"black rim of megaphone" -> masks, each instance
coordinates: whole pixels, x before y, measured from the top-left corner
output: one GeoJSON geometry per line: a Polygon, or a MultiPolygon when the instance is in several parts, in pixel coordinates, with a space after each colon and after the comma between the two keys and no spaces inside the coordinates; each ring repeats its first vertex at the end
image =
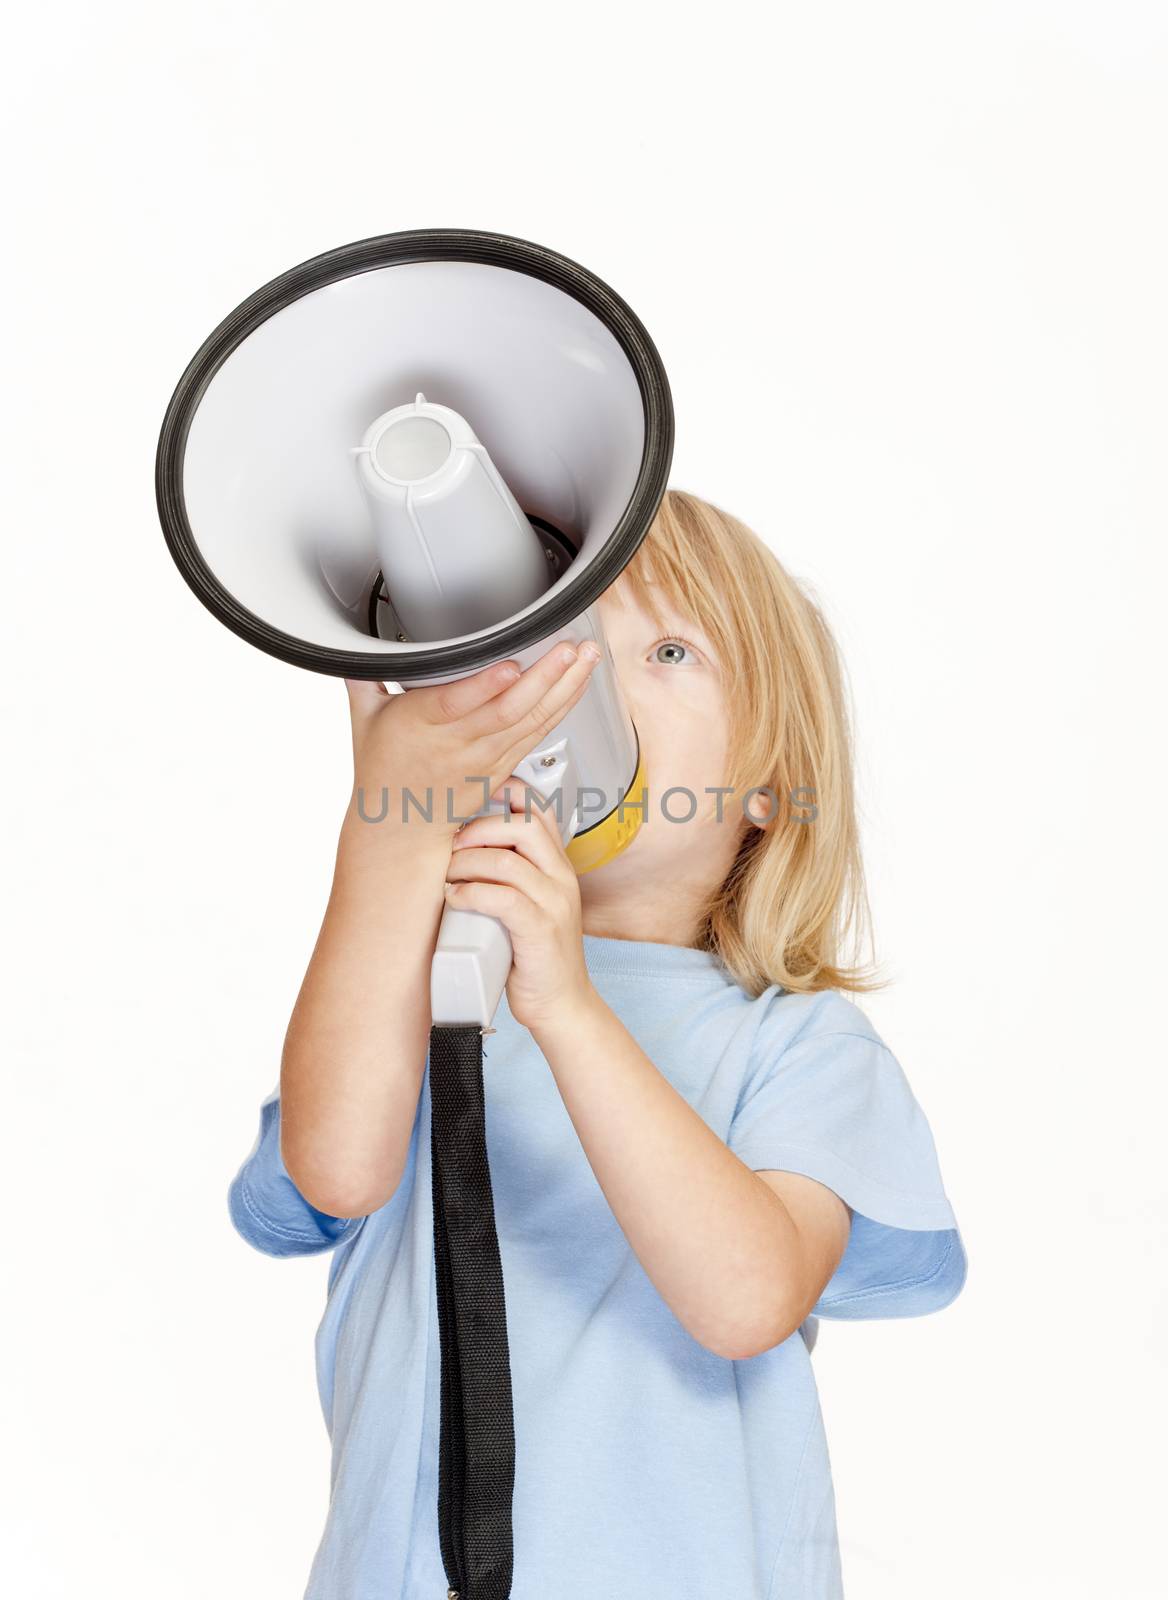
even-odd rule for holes
{"type": "Polygon", "coordinates": [[[673,452],[674,422],[670,391],[661,359],[644,326],[626,303],[596,275],[569,258],[530,241],[487,231],[419,228],[358,241],[311,258],[264,285],[227,316],[198,350],[176,387],[165,416],[156,456],[156,494],[159,516],[168,547],[185,580],[206,607],[237,635],[283,661],[329,675],[402,682],[470,671],[539,642],[567,624],[598,599],[627,564],[645,536],[665,492],[673,452]],[[389,653],[324,648],[281,631],[247,609],[219,581],[201,554],[187,517],[183,487],[183,465],[189,427],[206,388],[224,362],[260,324],[305,295],[338,280],[391,265],[440,260],[473,261],[523,272],[565,291],[597,316],[620,344],[636,376],[644,407],[645,447],[635,487],[615,530],[594,558],[552,598],[528,615],[461,643],[389,653]]]}

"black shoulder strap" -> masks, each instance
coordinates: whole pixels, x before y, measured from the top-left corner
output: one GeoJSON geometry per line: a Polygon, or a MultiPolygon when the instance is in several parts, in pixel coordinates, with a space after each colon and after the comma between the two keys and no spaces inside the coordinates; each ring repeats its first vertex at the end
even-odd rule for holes
{"type": "Polygon", "coordinates": [[[447,1600],[509,1600],[513,1571],[512,1510],[515,1456],[513,1410],[503,1282],[486,1145],[482,1034],[478,1026],[436,1026],[430,1033],[431,1143],[437,1302],[441,1352],[441,1405],[438,1510],[441,1551],[449,1586],[447,1600]]]}

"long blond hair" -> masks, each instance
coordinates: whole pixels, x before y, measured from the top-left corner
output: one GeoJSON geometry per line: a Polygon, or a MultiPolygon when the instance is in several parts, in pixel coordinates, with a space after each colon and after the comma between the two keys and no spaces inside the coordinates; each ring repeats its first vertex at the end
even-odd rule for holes
{"type": "Polygon", "coordinates": [[[729,771],[721,781],[738,793],[767,785],[781,801],[778,815],[764,828],[748,827],[735,861],[705,910],[698,946],[716,952],[742,988],[754,996],[773,983],[798,992],[838,989],[865,992],[884,987],[888,980],[858,961],[861,939],[872,931],[855,811],[851,717],[841,657],[820,608],[762,540],[743,522],[696,495],[670,488],[642,545],[616,584],[659,620],[659,596],[702,627],[718,655],[730,718],[729,771]]]}

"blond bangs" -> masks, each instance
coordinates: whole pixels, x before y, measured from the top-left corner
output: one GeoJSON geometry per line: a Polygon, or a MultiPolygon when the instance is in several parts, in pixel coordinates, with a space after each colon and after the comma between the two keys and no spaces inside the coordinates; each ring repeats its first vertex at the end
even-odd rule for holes
{"type": "Polygon", "coordinates": [[[779,816],[764,829],[750,828],[730,872],[706,908],[699,944],[717,953],[742,987],[753,995],[776,983],[795,993],[833,988],[864,993],[887,983],[859,954],[872,932],[855,809],[851,721],[841,658],[821,610],[762,540],[742,521],[695,495],[669,489],[645,540],[613,588],[638,603],[665,628],[664,607],[693,620],[708,637],[720,662],[730,719],[729,770],[721,782],[734,787],[733,805],[752,787],[767,787],[779,797],[779,816]]]}

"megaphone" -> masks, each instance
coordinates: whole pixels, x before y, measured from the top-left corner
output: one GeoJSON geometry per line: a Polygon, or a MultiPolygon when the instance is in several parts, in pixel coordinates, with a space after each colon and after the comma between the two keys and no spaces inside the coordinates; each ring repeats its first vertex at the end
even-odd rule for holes
{"type": "MultiPolygon", "coordinates": [[[[235,633],[286,662],[340,676],[420,685],[458,677],[509,656],[525,666],[559,638],[597,640],[603,652],[584,697],[562,724],[555,768],[537,751],[520,777],[561,796],[557,816],[576,870],[588,871],[628,844],[640,821],[638,746],[593,604],[627,564],[649,528],[665,490],[673,449],[672,399],[660,357],[638,317],[601,279],[568,258],[528,241],[486,232],[437,228],[396,233],[356,242],[308,260],[257,290],[217,327],[187,366],[167,410],[157,451],[156,490],[162,528],[178,567],[199,599],[235,633]]],[[[433,1021],[489,1025],[510,968],[510,943],[494,918],[447,909],[432,972],[433,1021]]]]}
{"type": "MultiPolygon", "coordinates": [[[[575,261],[532,242],[492,232],[425,228],[365,239],[304,261],[258,289],[212,331],[182,375],[165,414],[156,456],[156,498],[164,535],[183,577],[208,609],[243,639],[284,661],[322,673],[420,686],[454,679],[511,656],[525,667],[560,638],[597,641],[602,652],[584,695],[517,771],[537,793],[554,800],[566,851],[579,873],[601,865],[630,843],[643,814],[639,742],[622,697],[595,604],[639,548],[665,493],[673,447],[673,410],[662,362],[642,323],[610,287],[575,261]]],[[[431,1116],[443,1385],[440,1521],[447,1578],[461,1600],[505,1600],[511,1579],[510,1495],[513,1449],[502,1290],[483,1128],[482,1045],[511,969],[510,938],[495,917],[445,908],[431,971],[431,1116]]]]}

